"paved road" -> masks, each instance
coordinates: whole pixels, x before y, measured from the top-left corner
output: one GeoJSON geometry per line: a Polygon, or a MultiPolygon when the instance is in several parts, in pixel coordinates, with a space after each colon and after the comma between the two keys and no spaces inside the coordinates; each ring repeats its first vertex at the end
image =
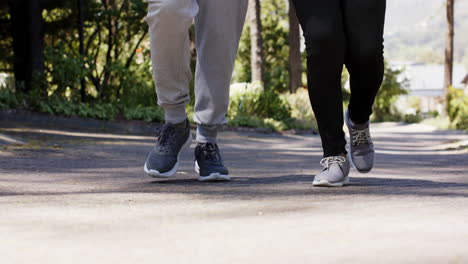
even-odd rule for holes
{"type": "Polygon", "coordinates": [[[230,183],[200,183],[195,180],[191,152],[185,152],[180,174],[169,180],[154,180],[143,175],[143,162],[154,141],[153,137],[91,132],[85,129],[71,131],[58,128],[30,126],[3,122],[0,129],[3,137],[22,141],[26,144],[5,144],[0,150],[0,263],[292,263],[468,263],[468,153],[465,146],[467,135],[459,132],[442,132],[420,125],[377,124],[373,128],[377,152],[377,168],[370,174],[351,173],[351,186],[343,188],[315,188],[311,185],[314,175],[320,168],[318,164],[321,157],[320,142],[318,136],[306,136],[232,132],[221,133],[222,150],[233,177],[230,183]]]}

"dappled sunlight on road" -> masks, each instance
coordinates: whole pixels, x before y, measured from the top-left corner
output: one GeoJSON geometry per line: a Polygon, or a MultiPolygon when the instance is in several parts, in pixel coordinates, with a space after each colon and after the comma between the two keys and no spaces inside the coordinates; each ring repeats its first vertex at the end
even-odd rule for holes
{"type": "Polygon", "coordinates": [[[88,138],[109,139],[135,140],[153,140],[156,138],[154,137],[142,136],[122,135],[103,133],[76,132],[65,131],[61,130],[40,129],[26,128],[1,128],[0,131],[8,132],[25,133],[33,133],[49,135],[54,135],[74,137],[88,138]]]}
{"type": "Polygon", "coordinates": [[[373,135],[376,143],[376,167],[370,174],[362,175],[352,169],[351,176],[351,185],[338,191],[316,188],[312,188],[311,183],[315,174],[321,170],[319,162],[322,157],[320,137],[310,135],[288,135],[230,131],[220,133],[220,147],[226,163],[230,170],[232,178],[232,182],[206,185],[197,181],[193,166],[193,143],[191,150],[183,153],[179,172],[171,179],[151,179],[144,174],[142,167],[147,154],[155,142],[155,137],[54,129],[22,128],[2,128],[3,133],[24,139],[27,143],[16,146],[7,146],[0,150],[1,157],[0,178],[3,179],[1,192],[4,196],[10,194],[55,195],[97,193],[173,193],[197,195],[197,199],[209,199],[214,196],[218,198],[241,199],[248,197],[300,197],[305,195],[376,196],[384,195],[413,196],[430,196],[446,194],[464,197],[468,196],[468,178],[459,176],[466,174],[467,149],[449,150],[442,148],[466,138],[466,134],[438,131],[429,132],[424,126],[421,131],[413,131],[418,127],[383,124],[389,131],[380,126],[373,135]]]}

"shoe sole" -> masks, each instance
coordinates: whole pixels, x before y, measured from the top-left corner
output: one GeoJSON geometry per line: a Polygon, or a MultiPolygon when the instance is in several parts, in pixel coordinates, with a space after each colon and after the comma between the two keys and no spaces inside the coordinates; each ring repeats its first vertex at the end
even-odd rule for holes
{"type": "MultiPolygon", "coordinates": [[[[219,181],[230,181],[230,177],[229,175],[225,175],[218,173],[211,173],[210,175],[206,176],[199,176],[198,180],[203,182],[207,182],[214,181],[214,182],[219,181]]],[[[194,163],[195,172],[200,173],[200,169],[198,164],[196,160],[194,163]]]]}
{"type": "Polygon", "coordinates": [[[314,181],[313,182],[313,186],[320,187],[341,187],[349,184],[349,176],[346,176],[343,181],[332,183],[326,180],[314,181]]]}
{"type": "Polygon", "coordinates": [[[187,140],[181,148],[177,156],[177,161],[172,169],[167,172],[162,173],[156,170],[150,169],[147,168],[147,164],[145,162],[144,169],[145,173],[150,176],[154,178],[168,178],[172,176],[177,172],[179,165],[180,156],[182,152],[189,148],[192,143],[192,141],[191,134],[190,133],[187,140]]]}

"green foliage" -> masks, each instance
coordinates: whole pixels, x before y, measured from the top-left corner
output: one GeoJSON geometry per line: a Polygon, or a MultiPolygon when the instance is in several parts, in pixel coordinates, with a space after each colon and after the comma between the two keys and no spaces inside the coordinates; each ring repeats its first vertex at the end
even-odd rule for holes
{"type": "Polygon", "coordinates": [[[405,114],[403,117],[403,122],[408,123],[418,123],[422,121],[423,119],[423,117],[418,113],[414,114],[405,114]]]}
{"type": "Polygon", "coordinates": [[[281,95],[281,99],[290,107],[291,111],[291,116],[292,120],[289,120],[289,127],[297,129],[313,129],[317,130],[317,126],[316,122],[315,117],[310,104],[309,95],[308,91],[304,88],[300,88],[294,93],[290,93],[288,92],[281,95]]]}
{"type": "Polygon", "coordinates": [[[40,96],[33,94],[24,95],[19,93],[16,93],[8,89],[0,88],[0,110],[11,109],[23,109],[36,111],[53,115],[70,117],[74,116],[86,118],[91,118],[103,120],[112,120],[123,117],[128,120],[143,120],[147,122],[153,122],[151,121],[162,122],[164,119],[164,113],[162,108],[155,106],[145,106],[139,105],[135,107],[127,107],[122,105],[111,103],[84,103],[68,100],[58,96],[45,97],[39,100],[40,96]]]}
{"type": "Polygon", "coordinates": [[[275,91],[268,90],[263,92],[260,97],[258,104],[256,107],[258,115],[264,117],[270,117],[276,120],[286,120],[291,117],[291,110],[289,105],[285,101],[281,100],[279,93],[275,91]]]}
{"type": "Polygon", "coordinates": [[[398,70],[392,69],[386,65],[385,67],[384,78],[382,85],[376,98],[374,105],[374,109],[373,120],[378,122],[389,121],[397,121],[401,120],[401,115],[396,109],[394,105],[400,95],[407,94],[408,80],[399,80],[398,77],[402,72],[402,70],[398,70]]]}
{"type": "Polygon", "coordinates": [[[291,128],[284,122],[272,119],[273,118],[264,118],[264,119],[254,116],[239,115],[232,119],[228,119],[228,125],[238,127],[264,128],[269,129],[273,131],[283,131],[291,128]]]}
{"type": "MultiPolygon", "coordinates": [[[[118,114],[128,112],[126,116],[132,116],[139,119],[158,119],[146,106],[155,108],[156,96],[152,76],[149,50],[145,44],[148,39],[147,24],[144,19],[147,11],[147,3],[143,0],[119,0],[111,1],[83,0],[84,27],[84,55],[79,54],[79,43],[77,23],[78,15],[75,1],[49,1],[43,5],[42,17],[44,22],[44,45],[45,73],[35,76],[31,92],[27,95],[19,94],[13,95],[14,88],[8,92],[2,91],[1,108],[17,107],[67,116],[76,115],[111,120],[118,114]],[[84,99],[81,95],[80,79],[84,79],[86,88],[84,99]],[[128,110],[133,106],[138,110],[128,110]]],[[[5,38],[0,39],[0,55],[0,68],[13,68],[11,37],[8,29],[11,22],[7,9],[0,9],[0,31],[5,38]]],[[[24,84],[16,83],[16,91],[21,91],[24,84]]]]}
{"type": "Polygon", "coordinates": [[[65,48],[63,43],[61,43],[56,47],[46,47],[44,51],[45,60],[47,63],[48,82],[49,92],[58,96],[79,98],[79,91],[80,79],[85,77],[90,71],[84,67],[84,60],[80,59],[80,57],[73,53],[64,53],[65,48]]]}
{"type": "Polygon", "coordinates": [[[242,127],[261,128],[268,128],[263,119],[255,116],[242,115],[241,113],[241,115],[237,115],[233,118],[228,119],[228,125],[236,127],[242,127]]]}
{"type": "Polygon", "coordinates": [[[439,117],[439,112],[436,110],[432,110],[434,111],[430,111],[425,114],[430,118],[435,118],[439,117]]]}
{"type": "Polygon", "coordinates": [[[454,129],[468,130],[468,96],[464,94],[464,91],[450,87],[448,97],[447,99],[448,103],[448,114],[451,125],[454,129]]]}
{"type": "Polygon", "coordinates": [[[11,26],[10,14],[8,8],[0,8],[0,65],[0,69],[8,69],[6,68],[12,69],[14,60],[12,44],[12,37],[9,31],[11,26]]]}
{"type": "Polygon", "coordinates": [[[280,0],[269,0],[267,1],[262,1],[262,12],[261,16],[263,29],[262,34],[264,42],[265,62],[265,88],[268,90],[273,90],[280,93],[288,91],[289,81],[289,59],[289,47],[288,38],[289,32],[288,25],[288,9],[286,5],[286,1],[280,0]]]}
{"type": "Polygon", "coordinates": [[[230,103],[228,111],[228,117],[232,118],[243,115],[245,116],[252,115],[256,115],[256,108],[263,92],[263,88],[261,84],[255,83],[257,84],[239,83],[231,85],[230,90],[230,103]]]}
{"type": "Polygon", "coordinates": [[[106,103],[110,102],[127,105],[147,105],[154,104],[155,93],[151,75],[149,50],[140,45],[146,40],[148,34],[147,25],[144,20],[147,5],[144,0],[119,0],[104,2],[93,0],[84,0],[84,56],[79,55],[76,20],[77,19],[76,2],[72,1],[62,1],[52,9],[45,9],[43,13],[45,24],[45,43],[48,48],[45,51],[45,59],[47,70],[48,93],[68,99],[76,100],[95,101],[106,103]],[[86,98],[81,98],[79,81],[84,78],[86,86],[86,98]]]}
{"type": "MultiPolygon", "coordinates": [[[[31,92],[27,95],[16,93],[14,89],[0,89],[0,109],[19,108],[44,112],[55,115],[76,116],[109,120],[121,118],[151,121],[162,121],[164,116],[162,109],[156,106],[156,95],[153,83],[149,50],[146,44],[148,40],[148,31],[145,19],[147,4],[144,0],[122,0],[108,1],[84,0],[84,55],[79,54],[76,1],[52,1],[43,7],[45,59],[46,72],[42,75],[38,75],[31,92]],[[86,85],[85,98],[81,97],[80,79],[84,79],[86,85]]],[[[263,26],[262,34],[264,42],[265,60],[265,78],[263,86],[258,84],[245,85],[231,90],[231,102],[228,114],[229,124],[238,126],[263,127],[275,130],[316,128],[315,119],[311,109],[307,90],[301,89],[295,94],[288,93],[289,76],[288,69],[288,58],[289,54],[287,2],[283,0],[263,0],[261,17],[263,26]]],[[[375,106],[375,119],[379,121],[396,120],[398,116],[393,106],[399,95],[404,93],[405,83],[397,80],[399,72],[386,68],[385,80],[375,106]]],[[[241,41],[233,80],[249,83],[251,77],[250,60],[250,35],[247,23],[241,41]]],[[[12,68],[11,35],[0,40],[0,68],[12,68]]],[[[0,29],[3,34],[7,28],[9,17],[5,10],[0,10],[0,29]]],[[[193,112],[193,79],[189,87],[192,98],[187,113],[193,112]]],[[[195,52],[192,51],[191,65],[193,71],[195,64],[195,52]]],[[[345,101],[349,100],[349,92],[343,89],[343,96],[345,101]]],[[[341,82],[346,83],[348,76],[345,70],[341,82]]],[[[192,40],[194,33],[193,25],[188,32],[192,40]]],[[[414,120],[414,116],[406,116],[407,120],[414,120]]],[[[17,82],[16,87],[20,88],[23,84],[17,82]]],[[[459,105],[454,105],[454,109],[460,109],[459,105]]],[[[303,59],[305,67],[305,53],[303,59]]]]}
{"type": "Polygon", "coordinates": [[[20,101],[17,97],[15,93],[9,90],[5,89],[0,89],[0,110],[15,108],[20,105],[20,101]]]}
{"type": "Polygon", "coordinates": [[[232,85],[230,95],[231,101],[228,113],[228,124],[232,126],[238,126],[268,128],[277,131],[293,129],[305,130],[306,129],[316,129],[316,123],[310,105],[308,97],[308,93],[306,89],[299,89],[296,94],[285,93],[279,94],[273,91],[264,91],[261,84],[236,83],[232,85]]]}
{"type": "Polygon", "coordinates": [[[124,117],[129,120],[143,120],[147,122],[151,122],[154,121],[159,122],[163,122],[164,120],[164,113],[163,109],[158,107],[142,106],[138,105],[140,106],[134,107],[129,107],[124,109],[124,117]]]}
{"type": "MultiPolygon", "coordinates": [[[[112,94],[107,95],[111,98],[111,101],[115,101],[129,107],[141,105],[146,106],[152,106],[156,104],[157,99],[152,77],[151,65],[149,61],[142,61],[140,65],[138,66],[139,70],[135,71],[126,67],[120,63],[116,62],[108,66],[109,70],[120,76],[119,83],[112,94]]],[[[145,56],[150,56],[149,51],[147,51],[145,56]]]]}
{"type": "Polygon", "coordinates": [[[125,107],[109,103],[102,104],[82,103],[75,103],[58,98],[54,98],[46,102],[42,102],[39,104],[38,111],[48,113],[53,115],[68,116],[77,116],[87,118],[93,118],[103,120],[114,120],[120,115],[129,120],[142,120],[148,122],[156,121],[161,123],[164,119],[164,113],[162,109],[156,106],[149,107],[147,106],[125,107]]]}
{"type": "MultiPolygon", "coordinates": [[[[289,52],[288,33],[288,18],[286,2],[281,0],[266,0],[262,2],[261,18],[263,27],[262,34],[264,44],[264,52],[265,62],[264,69],[265,73],[264,80],[264,86],[266,90],[272,90],[278,92],[287,92],[289,82],[288,63],[289,52]]],[[[237,82],[251,82],[251,66],[250,68],[251,48],[250,37],[248,23],[246,23],[241,39],[233,79],[237,82]]]]}
{"type": "Polygon", "coordinates": [[[228,124],[234,126],[269,128],[273,130],[282,130],[286,129],[286,125],[280,121],[291,117],[286,104],[283,103],[277,94],[272,91],[265,91],[262,85],[258,83],[251,84],[245,83],[239,83],[231,86],[230,93],[230,104],[228,112],[228,124]],[[274,103],[268,102],[266,101],[272,99],[274,103]]]}
{"type": "Polygon", "coordinates": [[[54,115],[66,116],[68,117],[72,116],[76,116],[88,118],[92,118],[104,120],[114,120],[119,110],[112,103],[104,104],[74,103],[70,101],[61,99],[60,97],[53,97],[46,101],[40,102],[37,110],[41,112],[48,113],[54,115]]]}
{"type": "Polygon", "coordinates": [[[231,85],[230,96],[230,106],[228,112],[228,117],[234,118],[234,117],[239,115],[256,116],[263,118],[272,118],[276,120],[284,120],[291,117],[289,106],[280,98],[279,94],[272,90],[265,91],[261,84],[256,83],[252,84],[242,83],[231,85]]]}

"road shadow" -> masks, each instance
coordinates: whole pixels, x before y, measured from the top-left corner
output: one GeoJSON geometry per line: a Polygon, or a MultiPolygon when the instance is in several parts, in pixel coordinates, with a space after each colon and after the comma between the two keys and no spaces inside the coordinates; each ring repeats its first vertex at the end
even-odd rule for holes
{"type": "Polygon", "coordinates": [[[235,177],[229,182],[201,182],[194,178],[182,178],[155,180],[151,179],[147,181],[134,182],[128,181],[113,188],[102,188],[98,190],[84,190],[57,192],[13,192],[0,188],[0,196],[10,196],[25,195],[42,196],[90,194],[141,193],[166,194],[177,194],[196,195],[198,199],[220,200],[231,199],[255,199],[279,197],[324,197],[368,196],[377,197],[404,196],[458,198],[468,198],[468,183],[444,182],[416,179],[364,177],[352,177],[349,185],[341,188],[312,187],[313,175],[286,175],[270,177],[235,177]]]}
{"type": "Polygon", "coordinates": [[[51,195],[111,193],[154,193],[193,194],[210,199],[246,199],[276,197],[309,196],[417,196],[468,197],[468,184],[457,182],[453,175],[466,176],[466,161],[468,154],[441,154],[416,148],[414,153],[405,143],[414,141],[417,137],[428,137],[419,143],[430,142],[430,138],[438,135],[431,133],[412,133],[410,137],[403,135],[399,137],[377,137],[377,140],[385,141],[388,145],[381,147],[388,152],[382,153],[377,152],[377,168],[374,174],[382,177],[372,177],[373,174],[351,178],[351,185],[344,188],[316,188],[311,186],[314,176],[311,172],[318,172],[321,153],[318,137],[312,137],[251,134],[244,133],[222,138],[223,146],[222,150],[227,165],[232,171],[233,178],[231,182],[213,183],[198,182],[193,171],[193,152],[184,154],[180,170],[186,174],[178,174],[176,178],[165,180],[155,180],[145,177],[142,168],[146,155],[154,143],[154,138],[120,138],[116,134],[97,135],[91,134],[86,137],[66,134],[50,135],[36,131],[15,133],[22,136],[47,140],[47,145],[33,145],[3,150],[4,155],[0,156],[0,181],[11,186],[17,186],[19,191],[12,191],[0,186],[0,196],[21,195],[51,195]],[[61,186],[68,191],[51,191],[43,187],[48,185],[52,186],[58,182],[66,183],[61,186]],[[37,191],[28,187],[33,183],[42,186],[37,191]],[[66,182],[78,182],[80,185],[69,187],[66,182]],[[55,142],[59,142],[59,148],[53,147],[55,142]],[[398,146],[405,146],[407,150],[403,151],[398,146]],[[392,175],[386,178],[381,175],[392,175]]]}

